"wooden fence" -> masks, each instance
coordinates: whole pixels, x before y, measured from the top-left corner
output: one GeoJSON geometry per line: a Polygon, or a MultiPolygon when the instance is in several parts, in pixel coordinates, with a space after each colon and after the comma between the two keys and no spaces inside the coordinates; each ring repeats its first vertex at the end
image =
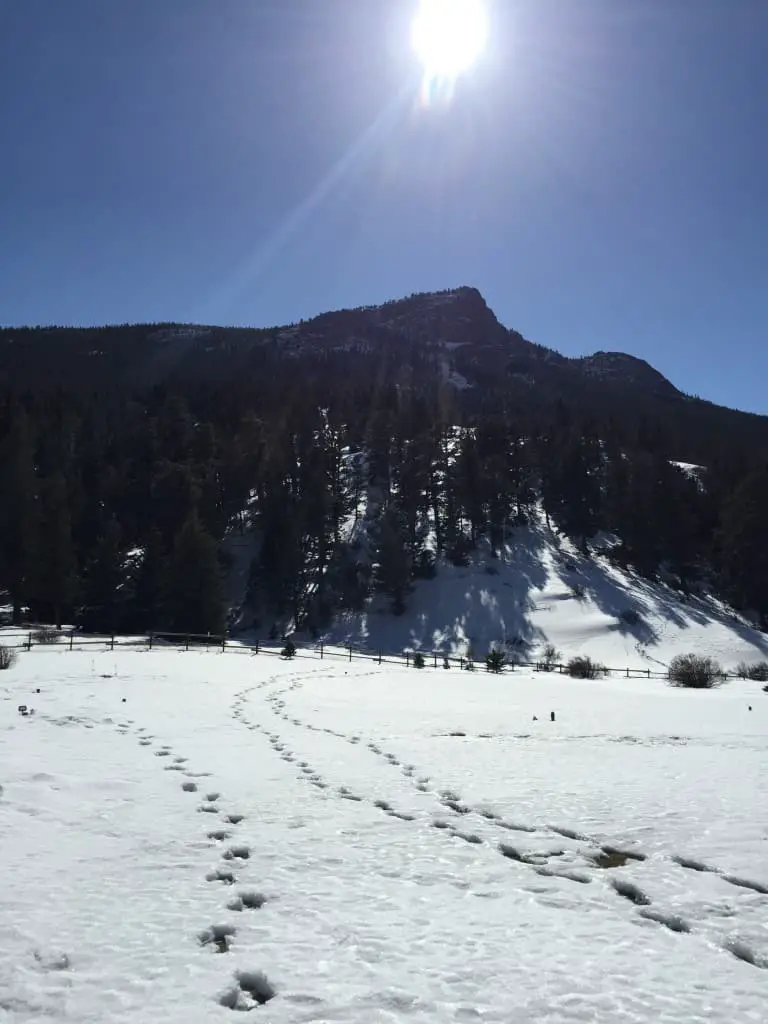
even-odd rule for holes
{"type": "MultiPolygon", "coordinates": [[[[5,629],[0,631],[0,645],[29,652],[34,649],[80,651],[91,649],[148,651],[166,649],[186,651],[201,650],[283,657],[284,642],[272,642],[264,644],[258,642],[244,643],[225,635],[159,632],[135,636],[100,634],[84,634],[76,630],[55,631],[50,627],[34,627],[26,629],[5,629]]],[[[296,645],[294,658],[338,659],[348,661],[363,659],[378,664],[393,664],[410,667],[414,664],[414,656],[421,653],[424,668],[449,669],[485,668],[484,661],[475,664],[464,657],[449,656],[439,652],[414,651],[392,652],[366,650],[349,645],[328,645],[320,642],[303,646],[296,645]]],[[[601,673],[612,677],[658,679],[667,679],[666,666],[659,665],[655,669],[601,667],[601,673]]],[[[505,663],[501,671],[507,673],[519,668],[554,674],[568,674],[568,664],[519,660],[515,658],[505,663]]]]}

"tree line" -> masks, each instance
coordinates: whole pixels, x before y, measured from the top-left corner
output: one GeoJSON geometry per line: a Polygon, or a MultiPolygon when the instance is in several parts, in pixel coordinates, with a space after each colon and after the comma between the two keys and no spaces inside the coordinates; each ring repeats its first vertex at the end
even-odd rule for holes
{"type": "Polygon", "coordinates": [[[404,612],[414,580],[435,575],[443,559],[462,565],[481,541],[499,551],[515,529],[543,511],[553,525],[589,551],[591,539],[601,530],[618,538],[610,557],[651,578],[660,573],[684,592],[704,582],[735,605],[768,621],[768,552],[763,533],[768,487],[766,462],[736,437],[724,437],[698,470],[679,469],[680,436],[663,421],[581,408],[577,400],[513,405],[500,390],[475,397],[469,411],[450,388],[425,375],[406,384],[385,366],[375,375],[305,373],[287,363],[273,365],[271,375],[227,383],[171,383],[133,392],[7,391],[0,399],[0,583],[14,621],[73,622],[95,632],[166,630],[221,633],[239,612],[227,608],[225,536],[233,531],[247,531],[255,541],[248,596],[249,625],[281,631],[287,626],[320,632],[341,609],[361,609],[372,593],[386,594],[395,613],[404,612]]]}

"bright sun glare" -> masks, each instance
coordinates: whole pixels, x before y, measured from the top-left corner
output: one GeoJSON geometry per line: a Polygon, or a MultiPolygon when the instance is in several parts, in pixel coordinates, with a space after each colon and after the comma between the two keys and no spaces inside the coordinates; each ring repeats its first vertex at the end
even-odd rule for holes
{"type": "Polygon", "coordinates": [[[488,32],[488,16],[483,0],[420,0],[420,5],[412,23],[411,37],[413,48],[422,65],[426,80],[454,80],[469,69],[479,58],[486,44],[488,32]]]}

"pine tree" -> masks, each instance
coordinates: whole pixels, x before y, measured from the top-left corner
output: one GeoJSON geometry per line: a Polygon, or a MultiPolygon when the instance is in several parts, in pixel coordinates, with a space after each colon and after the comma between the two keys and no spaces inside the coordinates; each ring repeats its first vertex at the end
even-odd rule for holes
{"type": "Polygon", "coordinates": [[[411,568],[411,560],[408,553],[402,513],[394,506],[390,506],[385,512],[380,522],[376,556],[376,566],[375,577],[378,590],[392,598],[392,610],[397,614],[401,614],[405,609],[405,599],[410,588],[411,568]]]}
{"type": "Polygon", "coordinates": [[[21,621],[22,606],[31,596],[36,569],[37,548],[36,539],[38,520],[37,483],[35,476],[33,447],[28,418],[22,409],[16,409],[9,430],[0,448],[0,581],[8,589],[13,607],[13,622],[18,625],[21,621]]]}
{"type": "Polygon", "coordinates": [[[768,617],[768,546],[765,539],[766,509],[768,505],[768,470],[759,470],[752,473],[737,487],[723,509],[720,537],[720,559],[721,573],[727,594],[738,607],[755,610],[768,617]]]}
{"type": "Polygon", "coordinates": [[[81,620],[84,627],[90,631],[112,633],[118,631],[121,625],[121,589],[124,578],[120,525],[113,517],[95,546],[94,552],[85,569],[82,590],[82,605],[81,620]]]}
{"type": "Polygon", "coordinates": [[[168,630],[193,634],[222,634],[226,619],[223,595],[223,589],[217,544],[202,526],[197,515],[193,513],[187,520],[177,538],[166,567],[163,590],[163,618],[168,630]]]}
{"type": "Polygon", "coordinates": [[[35,589],[35,604],[41,617],[53,622],[60,629],[63,619],[70,616],[75,604],[78,586],[77,566],[73,541],[69,504],[66,481],[61,473],[55,473],[52,477],[44,480],[42,490],[42,512],[35,589]]]}

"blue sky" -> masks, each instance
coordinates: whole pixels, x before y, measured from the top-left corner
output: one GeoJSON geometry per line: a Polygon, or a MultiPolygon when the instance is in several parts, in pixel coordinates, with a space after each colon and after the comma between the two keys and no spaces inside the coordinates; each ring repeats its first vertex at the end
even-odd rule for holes
{"type": "Polygon", "coordinates": [[[504,324],[567,354],[620,349],[648,360],[685,390],[725,404],[768,414],[768,2],[761,0],[490,0],[492,35],[486,56],[448,102],[426,109],[417,102],[419,73],[408,44],[412,0],[0,0],[0,324],[172,320],[261,325],[289,322],[333,308],[374,303],[407,293],[466,284],[478,287],[504,324]]]}

